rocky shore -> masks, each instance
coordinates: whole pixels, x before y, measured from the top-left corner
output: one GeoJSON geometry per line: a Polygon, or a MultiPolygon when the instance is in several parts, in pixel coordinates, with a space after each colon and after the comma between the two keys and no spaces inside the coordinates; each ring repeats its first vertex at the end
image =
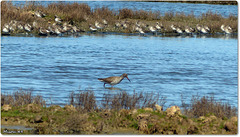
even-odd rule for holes
{"type": "Polygon", "coordinates": [[[105,109],[99,109],[89,112],[84,112],[80,111],[70,104],[63,107],[55,105],[47,107],[42,107],[36,104],[30,104],[19,107],[13,107],[10,105],[3,105],[1,111],[1,121],[2,125],[19,125],[32,128],[32,130],[26,130],[20,131],[16,129],[2,128],[2,134],[178,134],[182,135],[191,134],[199,134],[203,135],[216,134],[220,135],[227,134],[238,134],[237,117],[225,118],[227,117],[222,118],[218,117],[213,114],[192,118],[183,115],[179,107],[175,106],[170,107],[163,111],[161,106],[156,104],[154,108],[130,109],[113,110],[105,109]]]}

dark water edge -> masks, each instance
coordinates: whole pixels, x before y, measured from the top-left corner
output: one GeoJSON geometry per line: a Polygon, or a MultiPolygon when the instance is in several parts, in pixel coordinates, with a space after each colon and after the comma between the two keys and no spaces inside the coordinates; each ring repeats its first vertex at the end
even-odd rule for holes
{"type": "Polygon", "coordinates": [[[236,1],[190,1],[184,0],[186,1],[182,0],[174,0],[170,1],[158,0],[152,0],[148,1],[144,0],[140,0],[138,1],[145,2],[163,2],[178,3],[186,3],[201,4],[210,4],[225,5],[238,5],[238,2],[236,1]]]}
{"type": "Polygon", "coordinates": [[[33,33],[25,33],[7,34],[2,34],[2,36],[6,36],[23,37],[39,37],[43,38],[52,37],[80,37],[84,35],[92,36],[96,36],[113,35],[131,36],[154,37],[173,37],[186,38],[190,37],[203,38],[228,38],[237,39],[238,37],[238,33],[227,34],[223,33],[216,33],[202,34],[198,33],[188,34],[168,33],[159,33],[155,34],[151,33],[146,33],[143,35],[142,35],[138,33],[128,33],[110,32],[84,32],[82,33],[67,34],[53,35],[43,36],[33,33]]]}

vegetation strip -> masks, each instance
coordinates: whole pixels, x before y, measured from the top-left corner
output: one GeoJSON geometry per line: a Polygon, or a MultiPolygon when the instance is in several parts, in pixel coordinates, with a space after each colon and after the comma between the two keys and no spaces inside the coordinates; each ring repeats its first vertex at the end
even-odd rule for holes
{"type": "Polygon", "coordinates": [[[97,106],[94,93],[91,91],[80,91],[77,93],[72,92],[69,96],[69,104],[62,107],[54,105],[47,107],[41,96],[33,96],[31,91],[25,91],[21,90],[10,94],[2,94],[1,101],[1,121],[2,125],[19,125],[28,127],[28,130],[23,131],[14,129],[5,128],[1,130],[3,134],[237,134],[237,111],[235,107],[231,107],[229,104],[218,102],[213,97],[200,97],[197,95],[192,97],[191,103],[189,107],[185,107],[183,100],[182,104],[183,108],[181,109],[177,106],[170,106],[164,110],[163,107],[166,102],[164,97],[159,96],[152,93],[135,93],[131,95],[125,92],[121,92],[110,97],[104,93],[101,107],[97,106]]]}
{"type": "Polygon", "coordinates": [[[201,35],[218,33],[227,34],[237,34],[238,28],[237,16],[231,15],[226,18],[219,14],[210,11],[199,16],[195,16],[194,13],[187,15],[183,13],[174,13],[170,12],[163,15],[158,11],[130,10],[132,9],[125,8],[117,10],[111,10],[107,7],[102,7],[92,10],[87,4],[71,3],[73,4],[55,3],[50,4],[45,7],[39,3],[33,2],[28,2],[24,5],[20,7],[15,6],[10,2],[1,2],[2,35],[27,34],[31,34],[45,36],[53,35],[56,36],[62,36],[75,34],[77,35],[84,32],[92,33],[99,32],[133,33],[141,35],[165,35],[169,34],[186,35],[200,34],[201,35]]]}

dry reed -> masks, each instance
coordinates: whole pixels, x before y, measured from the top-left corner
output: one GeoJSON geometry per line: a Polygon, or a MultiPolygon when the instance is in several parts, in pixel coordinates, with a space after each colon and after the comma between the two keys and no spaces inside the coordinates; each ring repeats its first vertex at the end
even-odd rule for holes
{"type": "Polygon", "coordinates": [[[30,90],[24,90],[20,89],[19,91],[14,92],[11,94],[1,94],[1,105],[8,104],[14,106],[21,106],[30,104],[34,103],[32,104],[37,104],[41,106],[46,106],[46,101],[44,100],[42,96],[38,95],[32,95],[32,91],[30,90]]]}
{"type": "Polygon", "coordinates": [[[187,116],[192,117],[197,117],[209,115],[213,114],[214,115],[218,117],[223,118],[225,117],[230,118],[237,115],[237,111],[236,107],[232,107],[229,103],[224,103],[220,101],[216,101],[216,100],[213,95],[209,97],[210,96],[205,96],[201,97],[198,95],[193,95],[191,101],[190,105],[188,108],[182,103],[184,107],[184,112],[187,116]]]}

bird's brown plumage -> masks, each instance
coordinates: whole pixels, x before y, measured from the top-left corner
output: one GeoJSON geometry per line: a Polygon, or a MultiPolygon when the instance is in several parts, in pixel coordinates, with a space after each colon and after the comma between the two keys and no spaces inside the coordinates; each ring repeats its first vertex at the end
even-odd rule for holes
{"type": "Polygon", "coordinates": [[[104,86],[105,88],[105,84],[110,84],[112,86],[120,83],[125,77],[131,82],[129,79],[127,74],[125,73],[120,76],[114,76],[106,78],[98,78],[99,81],[104,82],[104,86]]]}

